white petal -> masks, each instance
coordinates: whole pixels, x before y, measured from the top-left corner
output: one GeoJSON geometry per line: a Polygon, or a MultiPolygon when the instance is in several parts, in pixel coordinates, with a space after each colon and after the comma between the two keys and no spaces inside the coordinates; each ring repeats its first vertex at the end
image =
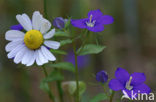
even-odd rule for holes
{"type": "Polygon", "coordinates": [[[36,11],[33,13],[32,20],[33,29],[40,30],[43,17],[42,16],[39,11],[36,11]]]}
{"type": "Polygon", "coordinates": [[[39,58],[39,59],[43,64],[48,63],[48,59],[46,59],[46,58],[43,54],[41,50],[41,49],[38,50],[39,58]]]}
{"type": "Polygon", "coordinates": [[[30,60],[26,65],[26,66],[30,66],[34,64],[36,59],[36,55],[34,50],[32,53],[32,56],[30,60]]]}
{"type": "Polygon", "coordinates": [[[51,41],[47,40],[43,43],[48,47],[54,49],[58,49],[60,47],[60,43],[56,41],[51,41]]]}
{"type": "Polygon", "coordinates": [[[34,50],[31,50],[27,48],[26,49],[25,54],[22,60],[22,64],[28,64],[31,59],[33,51],[34,50]]]}
{"type": "Polygon", "coordinates": [[[49,39],[53,37],[55,33],[55,29],[52,29],[52,30],[48,32],[48,33],[44,35],[44,39],[49,39]]]}
{"type": "Polygon", "coordinates": [[[5,39],[10,41],[19,40],[23,40],[24,38],[24,33],[20,31],[16,30],[10,30],[8,31],[7,31],[5,35],[5,39]]]}
{"type": "Polygon", "coordinates": [[[21,15],[17,15],[16,18],[18,21],[26,31],[32,30],[32,26],[30,18],[25,14],[21,15]]]}
{"type": "Polygon", "coordinates": [[[25,43],[22,41],[24,40],[19,40],[17,41],[13,41],[9,43],[6,45],[5,50],[8,52],[12,50],[19,44],[25,43]]]}
{"type": "Polygon", "coordinates": [[[51,24],[48,20],[44,19],[42,19],[41,27],[40,31],[43,35],[44,34],[51,28],[51,24]]]}
{"type": "Polygon", "coordinates": [[[23,44],[18,44],[20,45],[16,45],[18,46],[16,47],[9,53],[7,54],[9,55],[7,55],[9,59],[10,59],[16,56],[17,53],[23,48],[24,48],[25,45],[23,44]]]}
{"type": "Polygon", "coordinates": [[[36,55],[36,64],[40,66],[44,64],[40,61],[39,57],[39,53],[38,50],[35,51],[36,55]]]}
{"type": "Polygon", "coordinates": [[[55,61],[56,59],[54,55],[44,46],[41,46],[41,50],[43,54],[46,58],[47,59],[51,61],[55,61]]]}
{"type": "Polygon", "coordinates": [[[19,50],[14,59],[14,62],[17,64],[21,62],[26,51],[26,47],[24,47],[20,50],[19,50]]]}

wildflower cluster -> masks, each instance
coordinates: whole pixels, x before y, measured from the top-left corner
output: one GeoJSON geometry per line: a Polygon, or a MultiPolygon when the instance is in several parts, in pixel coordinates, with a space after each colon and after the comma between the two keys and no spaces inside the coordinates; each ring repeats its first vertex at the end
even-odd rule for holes
{"type": "MultiPolygon", "coordinates": [[[[92,54],[97,54],[103,51],[105,47],[94,41],[89,41],[89,35],[93,32],[97,34],[103,31],[105,25],[112,24],[114,21],[113,17],[108,15],[104,15],[99,9],[97,10],[93,10],[88,13],[88,17],[86,18],[76,20],[72,18],[73,19],[67,19],[60,17],[55,18],[52,23],[42,16],[39,11],[35,11],[32,16],[32,19],[29,18],[27,14],[17,14],[16,18],[19,24],[11,26],[9,30],[5,33],[5,39],[9,41],[5,48],[8,53],[7,57],[12,60],[17,64],[21,63],[26,66],[32,66],[37,65],[37,67],[42,67],[44,71],[46,77],[41,81],[40,88],[45,91],[53,102],[56,102],[57,98],[52,92],[50,88],[50,82],[56,82],[58,86],[58,90],[60,102],[64,102],[63,94],[67,93],[73,97],[75,101],[73,102],[80,102],[82,96],[86,89],[86,85],[83,81],[79,81],[79,76],[78,69],[86,67],[91,63],[90,56],[92,54]],[[68,71],[75,74],[75,81],[71,81],[63,82],[65,76],[61,73],[64,69],[68,71]],[[73,26],[85,30],[81,34],[77,34],[72,32],[73,26]],[[64,47],[66,45],[70,45],[73,49],[67,51],[64,47]],[[46,68],[50,68],[53,69],[49,72],[46,71],[46,68]],[[76,43],[80,40],[80,44],[76,43]]],[[[96,74],[96,79],[104,88],[105,93],[100,94],[96,96],[89,101],[96,102],[102,100],[109,100],[112,102],[115,91],[121,90],[124,95],[126,92],[130,99],[131,97],[131,91],[135,92],[140,91],[140,93],[145,93],[149,94],[152,90],[144,83],[146,79],[144,73],[136,73],[130,74],[124,69],[118,68],[115,73],[115,78],[110,80],[106,71],[101,71],[96,74]],[[107,93],[108,89],[112,90],[107,93]],[[107,85],[108,80],[109,84],[107,85]]]]}

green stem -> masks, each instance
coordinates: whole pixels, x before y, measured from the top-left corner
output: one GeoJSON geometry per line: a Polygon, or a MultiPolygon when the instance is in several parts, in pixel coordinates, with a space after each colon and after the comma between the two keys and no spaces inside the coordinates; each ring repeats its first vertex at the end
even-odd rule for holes
{"type": "Polygon", "coordinates": [[[104,92],[108,98],[110,96],[108,95],[107,92],[105,85],[106,84],[102,84],[104,92]]]}
{"type": "MultiPolygon", "coordinates": [[[[49,93],[48,91],[49,98],[53,101],[51,102],[55,102],[55,99],[51,91],[52,90],[49,90],[49,93]]],[[[43,70],[46,78],[48,75],[48,74],[45,67],[43,65],[43,70]]],[[[49,89],[50,89],[50,87],[49,83],[48,86],[49,89]]]]}
{"type": "Polygon", "coordinates": [[[47,17],[47,0],[44,0],[44,15],[46,19],[47,17]]]}
{"type": "Polygon", "coordinates": [[[115,91],[113,91],[110,97],[110,102],[113,102],[113,98],[115,94],[115,91]]]}
{"type": "Polygon", "coordinates": [[[56,84],[57,84],[57,88],[59,93],[60,102],[64,102],[63,97],[63,91],[61,85],[61,81],[57,81],[56,84]]]}
{"type": "Polygon", "coordinates": [[[76,102],[80,102],[79,91],[79,77],[78,70],[77,57],[76,50],[76,46],[75,45],[73,46],[75,58],[75,66],[76,68],[75,73],[76,87],[77,91],[76,89],[76,102]]]}
{"type": "MultiPolygon", "coordinates": [[[[57,80],[56,83],[59,95],[60,102],[64,102],[63,96],[63,92],[61,84],[63,83],[59,80],[57,80]]],[[[56,68],[54,69],[59,72],[62,71],[56,68]]]]}

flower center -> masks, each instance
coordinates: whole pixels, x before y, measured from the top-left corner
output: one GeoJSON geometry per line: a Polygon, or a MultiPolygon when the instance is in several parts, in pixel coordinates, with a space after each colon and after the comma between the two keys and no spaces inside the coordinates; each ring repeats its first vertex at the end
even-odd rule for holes
{"type": "Polygon", "coordinates": [[[131,90],[133,89],[133,86],[130,85],[132,80],[132,76],[130,76],[129,81],[126,82],[126,89],[131,90]]]}
{"type": "Polygon", "coordinates": [[[30,49],[34,50],[37,49],[42,45],[43,41],[43,36],[40,31],[36,30],[31,30],[27,32],[26,33],[24,37],[24,42],[26,46],[30,49]]]}
{"type": "Polygon", "coordinates": [[[96,20],[92,20],[93,15],[90,15],[89,23],[88,20],[86,23],[88,27],[94,27],[96,20]]]}

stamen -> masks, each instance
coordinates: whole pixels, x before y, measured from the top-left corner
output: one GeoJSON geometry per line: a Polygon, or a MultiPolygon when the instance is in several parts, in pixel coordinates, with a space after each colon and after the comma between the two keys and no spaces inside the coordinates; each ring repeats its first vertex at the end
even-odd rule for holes
{"type": "Polygon", "coordinates": [[[126,89],[131,90],[133,89],[133,86],[131,86],[132,76],[130,76],[129,80],[126,84],[126,89]]]}
{"type": "Polygon", "coordinates": [[[90,22],[91,24],[92,20],[93,15],[91,13],[90,18],[90,22]]]}
{"type": "Polygon", "coordinates": [[[86,22],[86,25],[89,27],[94,27],[94,26],[96,22],[96,20],[93,20],[92,22],[93,15],[91,14],[88,22],[86,22]]]}

